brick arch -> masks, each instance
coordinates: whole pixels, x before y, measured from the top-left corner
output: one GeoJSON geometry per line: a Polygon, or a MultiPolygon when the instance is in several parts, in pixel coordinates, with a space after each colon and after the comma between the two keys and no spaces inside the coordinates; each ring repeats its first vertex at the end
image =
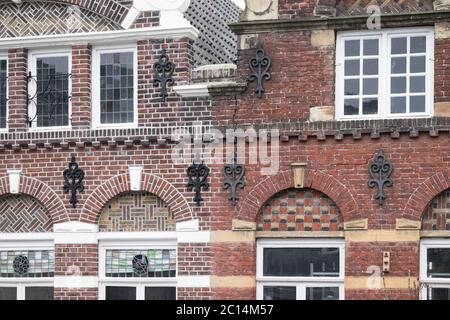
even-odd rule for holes
{"type": "MultiPolygon", "coordinates": [[[[82,211],[80,219],[86,222],[97,223],[104,206],[113,199],[119,195],[132,191],[130,187],[130,180],[128,174],[121,174],[113,177],[106,181],[94,190],[85,202],[82,211]]],[[[193,219],[191,207],[183,195],[170,183],[166,180],[155,175],[143,173],[141,191],[148,192],[162,199],[169,207],[176,221],[179,222],[193,219]]]]}
{"type": "Polygon", "coordinates": [[[413,220],[420,221],[425,211],[433,200],[433,199],[446,190],[450,188],[450,170],[446,170],[437,173],[420,184],[416,189],[411,195],[407,202],[404,210],[403,211],[403,217],[409,219],[413,220]]]}
{"type": "MultiPolygon", "coordinates": [[[[361,218],[356,200],[346,186],[330,175],[318,170],[305,170],[304,187],[313,189],[321,192],[326,195],[335,202],[339,209],[344,221],[349,221],[361,218]]],[[[266,179],[260,182],[257,186],[253,188],[243,200],[238,213],[237,219],[255,222],[262,206],[273,196],[285,190],[295,188],[292,171],[289,170],[281,172],[275,176],[266,179]]]]}
{"type": "MultiPolygon", "coordinates": [[[[69,221],[70,219],[63,202],[53,189],[43,182],[31,177],[21,176],[20,179],[20,185],[19,194],[24,194],[32,197],[38,200],[47,209],[50,214],[53,224],[69,221]]],[[[0,196],[9,195],[10,193],[9,177],[7,176],[0,179],[0,196]]]]}

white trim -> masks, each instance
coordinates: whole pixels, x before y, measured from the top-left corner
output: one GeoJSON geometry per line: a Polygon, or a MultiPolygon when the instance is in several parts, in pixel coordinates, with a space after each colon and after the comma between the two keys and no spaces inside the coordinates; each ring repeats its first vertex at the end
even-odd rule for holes
{"type": "Polygon", "coordinates": [[[4,233],[0,233],[0,250],[9,250],[13,249],[22,250],[54,250],[54,245],[53,241],[54,237],[53,233],[10,233],[12,234],[4,233]]]}
{"type": "MultiPolygon", "coordinates": [[[[336,120],[358,120],[412,118],[428,118],[432,116],[434,112],[434,27],[420,27],[418,28],[406,28],[375,30],[355,31],[345,31],[337,33],[335,81],[336,111],[335,115],[336,120]],[[408,37],[413,36],[426,36],[427,41],[426,48],[426,90],[425,94],[426,100],[426,109],[424,113],[415,113],[391,114],[389,109],[391,96],[389,87],[391,74],[391,66],[390,39],[394,36],[399,35],[408,37]],[[378,95],[378,115],[362,115],[361,102],[360,103],[360,115],[344,116],[344,60],[345,40],[361,40],[375,38],[379,39],[379,54],[377,57],[379,60],[379,72],[377,77],[365,76],[363,78],[378,78],[379,82],[378,95]]],[[[354,97],[362,100],[362,82],[360,79],[360,95],[354,97]]],[[[362,54],[360,51],[360,68],[362,68],[362,54]]],[[[361,79],[364,76],[356,76],[350,78],[361,79]]],[[[404,56],[410,56],[415,54],[408,53],[404,56]]],[[[410,94],[406,94],[406,98],[410,97],[410,94]]]]}
{"type": "Polygon", "coordinates": [[[7,170],[7,174],[9,178],[10,193],[13,194],[19,194],[20,188],[20,184],[21,178],[20,180],[21,174],[21,170],[7,170]]]}
{"type": "Polygon", "coordinates": [[[127,43],[147,39],[160,39],[164,38],[175,39],[186,37],[193,40],[197,39],[199,32],[195,27],[189,25],[180,27],[163,27],[165,26],[143,28],[113,31],[85,33],[69,34],[54,35],[8,38],[0,39],[0,50],[20,47],[33,48],[37,48],[61,46],[71,46],[81,44],[101,45],[127,43]]]}
{"type": "Polygon", "coordinates": [[[450,288],[450,278],[429,278],[427,270],[428,268],[428,263],[427,250],[430,248],[450,248],[450,239],[427,239],[421,240],[420,247],[420,283],[423,285],[420,292],[420,300],[427,300],[431,294],[428,289],[431,288],[450,288]]]}
{"type": "Polygon", "coordinates": [[[176,231],[179,232],[189,232],[198,231],[199,229],[199,221],[198,219],[194,219],[192,220],[184,221],[176,223],[176,231]]]}
{"type": "Polygon", "coordinates": [[[133,6],[132,6],[128,12],[126,16],[122,22],[121,25],[124,29],[129,29],[134,23],[137,19],[141,13],[141,11],[140,11],[133,6]]]}
{"type": "Polygon", "coordinates": [[[208,86],[207,82],[202,84],[182,85],[173,87],[173,90],[182,97],[184,98],[195,97],[205,97],[209,96],[208,86]]]}
{"type": "Polygon", "coordinates": [[[140,191],[141,189],[141,183],[142,179],[143,167],[133,167],[129,166],[130,189],[132,191],[140,191]]]}
{"type": "Polygon", "coordinates": [[[178,276],[177,280],[177,285],[178,287],[187,288],[209,288],[210,286],[211,277],[209,276],[178,276]]]}
{"type": "Polygon", "coordinates": [[[92,125],[93,129],[127,128],[138,128],[138,67],[137,44],[133,43],[129,44],[110,46],[95,47],[92,51],[92,125]],[[117,53],[119,52],[131,52],[133,53],[134,97],[134,113],[133,122],[128,123],[108,124],[101,124],[100,91],[100,54],[108,54],[117,53]]]}
{"type": "Polygon", "coordinates": [[[55,244],[97,244],[98,240],[97,239],[98,225],[94,224],[85,223],[76,221],[71,221],[69,222],[55,224],[53,228],[54,232],[54,240],[55,244]]]}
{"type": "Polygon", "coordinates": [[[193,232],[177,232],[177,239],[178,243],[208,243],[210,242],[211,234],[209,231],[197,231],[193,232]]]}
{"type": "Polygon", "coordinates": [[[17,301],[21,301],[25,300],[26,296],[26,288],[31,287],[53,287],[54,281],[53,283],[53,278],[24,278],[8,279],[2,278],[0,281],[0,287],[11,287],[16,288],[17,292],[17,301]]]}
{"type": "Polygon", "coordinates": [[[93,276],[55,276],[54,281],[54,287],[57,288],[98,288],[99,283],[98,278],[99,277],[93,276]]]}

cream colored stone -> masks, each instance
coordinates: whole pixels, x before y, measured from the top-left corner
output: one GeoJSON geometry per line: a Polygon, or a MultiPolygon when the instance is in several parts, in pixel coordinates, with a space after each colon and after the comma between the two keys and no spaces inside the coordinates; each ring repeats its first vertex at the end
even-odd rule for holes
{"type": "Polygon", "coordinates": [[[420,230],[421,228],[421,222],[402,218],[400,219],[396,219],[396,229],[399,230],[420,230]]]}
{"type": "Polygon", "coordinates": [[[314,47],[335,46],[335,34],[334,30],[313,30],[311,34],[311,45],[314,47]]]}
{"type": "Polygon", "coordinates": [[[372,289],[377,290],[385,288],[388,289],[414,289],[418,287],[418,278],[414,277],[400,277],[388,276],[384,277],[384,282],[382,278],[380,279],[379,288],[373,288],[374,276],[362,276],[358,277],[354,276],[345,277],[345,289],[372,289]]]}
{"type": "Polygon", "coordinates": [[[252,288],[256,287],[256,278],[253,276],[211,276],[211,287],[216,288],[252,288]]]}
{"type": "Polygon", "coordinates": [[[450,117],[450,102],[439,102],[435,103],[435,116],[438,117],[450,117]]]}
{"type": "Polygon", "coordinates": [[[242,21],[267,20],[274,19],[274,20],[278,19],[278,0],[246,0],[246,8],[241,18],[242,21]]]}
{"type": "Polygon", "coordinates": [[[279,238],[283,239],[292,238],[335,238],[333,239],[340,238],[344,238],[344,232],[340,231],[261,231],[256,233],[256,238],[279,238]]]}
{"type": "Polygon", "coordinates": [[[211,242],[216,243],[224,243],[233,242],[237,243],[241,242],[255,242],[256,239],[254,231],[212,231],[211,234],[211,242]]]}
{"type": "Polygon", "coordinates": [[[334,107],[330,106],[322,106],[320,107],[314,107],[310,108],[310,117],[309,121],[311,122],[315,122],[330,121],[334,120],[334,107]]]}
{"type": "Polygon", "coordinates": [[[450,10],[450,0],[434,0],[433,5],[435,10],[450,10]]]}
{"type": "Polygon", "coordinates": [[[256,47],[258,40],[258,35],[256,34],[249,34],[245,35],[240,35],[239,38],[239,48],[243,50],[254,48],[256,47]]]}
{"type": "Polygon", "coordinates": [[[420,242],[420,230],[368,230],[366,231],[345,231],[345,238],[347,242],[420,242]]]}
{"type": "Polygon", "coordinates": [[[294,185],[295,188],[304,188],[304,182],[305,174],[305,170],[308,164],[306,163],[293,163],[292,166],[293,175],[294,185]]]}
{"type": "Polygon", "coordinates": [[[232,230],[235,231],[255,231],[256,229],[256,223],[254,222],[246,221],[235,219],[233,219],[232,222],[232,230]]]}
{"type": "Polygon", "coordinates": [[[424,230],[426,231],[421,231],[420,234],[421,238],[450,238],[450,231],[445,231],[447,230],[442,231],[432,230],[424,230]]]}
{"type": "Polygon", "coordinates": [[[356,220],[352,221],[344,222],[344,230],[367,230],[368,228],[368,219],[363,219],[359,220],[356,220]]]}

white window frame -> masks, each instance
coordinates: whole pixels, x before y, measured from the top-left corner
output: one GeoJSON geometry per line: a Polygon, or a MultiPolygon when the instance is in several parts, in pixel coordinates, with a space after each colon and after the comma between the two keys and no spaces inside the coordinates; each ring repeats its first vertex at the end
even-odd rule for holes
{"type": "Polygon", "coordinates": [[[428,268],[428,261],[427,250],[434,248],[446,248],[450,249],[450,239],[426,239],[421,241],[420,248],[420,281],[421,285],[420,300],[427,300],[429,292],[428,293],[428,288],[446,288],[450,289],[450,278],[429,278],[427,270],[428,268]]]}
{"type": "MultiPolygon", "coordinates": [[[[25,289],[28,287],[54,287],[54,278],[47,277],[47,278],[0,278],[0,287],[13,287],[17,288],[17,300],[25,300],[25,289]]],[[[40,240],[38,237],[37,240],[15,241],[5,241],[0,242],[0,251],[34,251],[55,250],[54,242],[50,240],[40,240]]]]}
{"type": "Polygon", "coordinates": [[[130,44],[115,46],[102,46],[94,47],[92,51],[92,129],[115,128],[138,128],[138,70],[137,43],[132,44],[130,44]],[[120,53],[123,52],[133,52],[134,72],[134,121],[129,123],[117,124],[101,124],[101,114],[100,100],[101,96],[100,91],[100,61],[101,63],[100,55],[107,53],[120,53]]]}
{"type": "MultiPolygon", "coordinates": [[[[56,49],[34,50],[29,52],[28,59],[28,69],[34,77],[37,75],[37,64],[36,62],[38,58],[53,57],[60,57],[67,56],[68,60],[68,73],[72,75],[72,53],[71,48],[60,48],[56,49]]],[[[72,120],[73,116],[72,111],[72,100],[73,99],[69,98],[68,105],[68,126],[40,127],[37,126],[37,119],[33,122],[29,128],[30,131],[55,131],[70,130],[72,127],[72,120]]],[[[33,104],[28,104],[28,118],[33,117],[36,113],[36,106],[33,104]]],[[[32,96],[36,90],[36,83],[30,80],[28,90],[28,95],[32,96]]],[[[69,97],[72,97],[72,77],[68,77],[68,93],[69,97]]]]}
{"type": "Polygon", "coordinates": [[[149,240],[134,240],[130,241],[125,239],[119,240],[100,240],[99,245],[99,300],[105,300],[106,296],[106,287],[116,286],[121,287],[136,287],[136,300],[145,300],[145,287],[174,287],[176,291],[176,299],[178,298],[177,291],[178,263],[178,258],[176,264],[176,275],[172,278],[110,278],[106,277],[105,263],[106,261],[106,250],[133,250],[156,249],[164,249],[175,250],[178,256],[177,240],[159,240],[155,239],[149,240]]]}
{"type": "Polygon", "coordinates": [[[6,124],[5,128],[0,128],[0,133],[7,133],[9,129],[9,70],[10,66],[9,65],[9,61],[8,54],[6,53],[0,53],[0,60],[6,60],[7,64],[7,76],[8,78],[6,80],[6,99],[7,97],[6,106],[6,124]]]}
{"type": "MultiPolygon", "coordinates": [[[[376,30],[356,31],[346,31],[337,33],[336,56],[336,76],[335,85],[336,109],[335,114],[336,120],[363,120],[386,119],[413,118],[428,118],[433,116],[434,112],[434,63],[435,59],[434,52],[434,27],[421,27],[419,28],[405,28],[376,30]],[[396,36],[426,36],[427,40],[426,55],[426,90],[425,95],[426,107],[424,113],[415,113],[391,114],[389,109],[390,105],[390,88],[391,62],[391,43],[390,39],[396,36]],[[345,40],[362,40],[373,38],[379,38],[379,69],[378,114],[374,115],[352,115],[348,116],[344,115],[344,70],[345,40]]],[[[407,75],[409,75],[409,64],[407,64],[408,71],[407,75]]],[[[407,94],[407,98],[411,95],[407,94]]]]}
{"type": "Polygon", "coordinates": [[[257,239],[257,266],[256,270],[257,292],[257,300],[263,300],[263,286],[288,286],[297,288],[297,300],[302,300],[306,299],[306,287],[339,287],[339,300],[345,300],[344,278],[345,276],[345,240],[341,239],[257,239]],[[340,272],[339,277],[263,277],[263,252],[265,248],[339,248],[340,260],[340,272]]]}

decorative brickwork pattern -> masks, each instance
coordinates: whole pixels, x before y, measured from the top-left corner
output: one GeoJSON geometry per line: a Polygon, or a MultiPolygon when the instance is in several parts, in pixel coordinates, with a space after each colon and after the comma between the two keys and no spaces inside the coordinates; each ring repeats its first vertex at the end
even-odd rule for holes
{"type": "Polygon", "coordinates": [[[424,214],[422,222],[422,230],[437,230],[441,231],[446,230],[450,231],[450,189],[448,189],[435,198],[433,200],[428,208],[424,214]]]}
{"type": "Polygon", "coordinates": [[[149,193],[130,193],[119,196],[106,205],[100,216],[99,225],[100,232],[107,232],[154,231],[175,231],[175,221],[170,210],[164,201],[157,197],[149,193]]]}
{"type": "Polygon", "coordinates": [[[291,189],[280,193],[272,198],[263,206],[258,217],[257,224],[258,231],[335,231],[342,230],[343,226],[339,211],[335,203],[328,197],[322,193],[315,190],[305,189],[291,189]]]}
{"type": "Polygon", "coordinates": [[[8,195],[6,196],[0,197],[0,232],[5,233],[47,232],[52,232],[52,222],[48,211],[38,200],[26,195],[8,195]]]}
{"type": "Polygon", "coordinates": [[[399,13],[418,12],[429,11],[433,10],[433,1],[431,0],[420,1],[412,0],[354,0],[350,1],[346,0],[337,1],[336,7],[337,11],[337,15],[347,16],[354,15],[363,15],[367,14],[367,7],[371,5],[375,5],[380,7],[382,13],[399,13]]]}

